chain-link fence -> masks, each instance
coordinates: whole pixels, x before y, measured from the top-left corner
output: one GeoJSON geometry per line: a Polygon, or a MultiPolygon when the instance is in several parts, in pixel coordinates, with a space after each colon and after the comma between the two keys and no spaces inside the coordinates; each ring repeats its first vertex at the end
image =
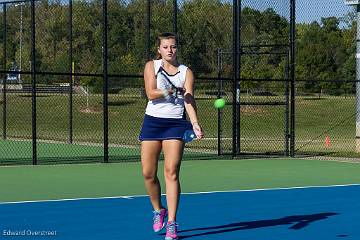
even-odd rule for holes
{"type": "Polygon", "coordinates": [[[297,1],[297,31],[296,54],[296,122],[295,127],[296,145],[295,150],[297,155],[351,157],[360,157],[356,149],[356,128],[355,119],[356,113],[355,68],[356,36],[356,12],[354,7],[346,6],[343,1],[330,0],[328,1],[314,1],[307,5],[304,1],[297,1]]]}
{"type": "Polygon", "coordinates": [[[2,78],[0,107],[1,129],[1,163],[26,163],[103,161],[108,162],[139,159],[139,146],[138,135],[141,125],[147,100],[144,91],[142,73],[145,62],[155,57],[157,49],[155,36],[164,31],[176,32],[179,37],[179,59],[196,73],[196,96],[200,120],[206,133],[205,139],[187,144],[186,158],[213,158],[218,155],[246,156],[251,155],[312,155],[357,156],[355,149],[355,87],[355,15],[351,7],[345,7],[340,11],[327,2],[328,11],[323,11],[321,0],[316,6],[300,0],[296,1],[296,37],[295,32],[295,0],[236,1],[214,0],[151,1],[147,0],[110,0],[104,1],[43,0],[39,1],[8,1],[0,3],[0,57],[2,78]],[[222,110],[216,110],[213,106],[213,101],[221,96],[228,102],[222,110]],[[295,61],[295,38],[296,42],[296,66],[295,61]]]}

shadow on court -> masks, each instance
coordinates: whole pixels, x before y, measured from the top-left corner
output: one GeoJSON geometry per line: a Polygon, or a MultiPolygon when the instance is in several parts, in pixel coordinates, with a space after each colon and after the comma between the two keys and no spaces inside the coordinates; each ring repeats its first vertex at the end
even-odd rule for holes
{"type": "Polygon", "coordinates": [[[195,228],[191,229],[187,229],[179,231],[180,235],[180,239],[190,238],[193,237],[210,235],[242,230],[253,229],[259,228],[276,226],[283,225],[290,225],[289,229],[297,230],[306,227],[310,224],[317,221],[326,219],[331,216],[338,215],[338,213],[326,212],[328,213],[322,213],[307,215],[301,215],[289,216],[277,219],[263,220],[259,220],[255,221],[234,223],[223,225],[209,227],[195,228]],[[189,233],[196,231],[206,231],[206,232],[190,234],[187,235],[183,233],[189,233]]]}

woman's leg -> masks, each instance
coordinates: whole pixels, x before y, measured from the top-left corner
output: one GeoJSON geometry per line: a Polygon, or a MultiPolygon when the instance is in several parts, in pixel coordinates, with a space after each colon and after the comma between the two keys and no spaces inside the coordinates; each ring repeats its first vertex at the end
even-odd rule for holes
{"type": "Polygon", "coordinates": [[[150,200],[153,207],[155,211],[159,211],[162,207],[161,200],[161,188],[159,180],[157,176],[158,162],[159,155],[162,147],[161,141],[142,141],[141,146],[141,154],[142,172],[144,179],[146,189],[149,195],[150,200]]]}
{"type": "Polygon", "coordinates": [[[176,216],[179,200],[181,190],[180,186],[179,175],[181,162],[184,146],[183,141],[179,140],[164,140],[162,143],[165,161],[164,162],[164,173],[166,185],[166,193],[168,212],[168,222],[176,221],[176,216]]]}

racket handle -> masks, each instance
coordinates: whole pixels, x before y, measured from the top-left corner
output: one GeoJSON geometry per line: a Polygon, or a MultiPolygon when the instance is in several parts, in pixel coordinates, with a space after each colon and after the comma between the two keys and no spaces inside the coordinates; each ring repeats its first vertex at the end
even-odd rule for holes
{"type": "Polygon", "coordinates": [[[168,90],[167,89],[164,89],[162,90],[163,96],[166,100],[169,100],[171,98],[168,90]]]}

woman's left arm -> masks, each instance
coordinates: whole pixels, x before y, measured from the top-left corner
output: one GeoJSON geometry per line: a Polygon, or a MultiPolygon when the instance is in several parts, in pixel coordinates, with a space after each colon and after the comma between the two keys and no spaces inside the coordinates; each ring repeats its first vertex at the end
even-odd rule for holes
{"type": "Polygon", "coordinates": [[[192,71],[188,68],[186,74],[186,78],[184,86],[185,90],[184,97],[184,103],[186,111],[189,117],[195,133],[197,137],[197,139],[199,139],[203,138],[204,134],[204,133],[198,121],[197,110],[197,108],[194,96],[194,75],[192,71]]]}

